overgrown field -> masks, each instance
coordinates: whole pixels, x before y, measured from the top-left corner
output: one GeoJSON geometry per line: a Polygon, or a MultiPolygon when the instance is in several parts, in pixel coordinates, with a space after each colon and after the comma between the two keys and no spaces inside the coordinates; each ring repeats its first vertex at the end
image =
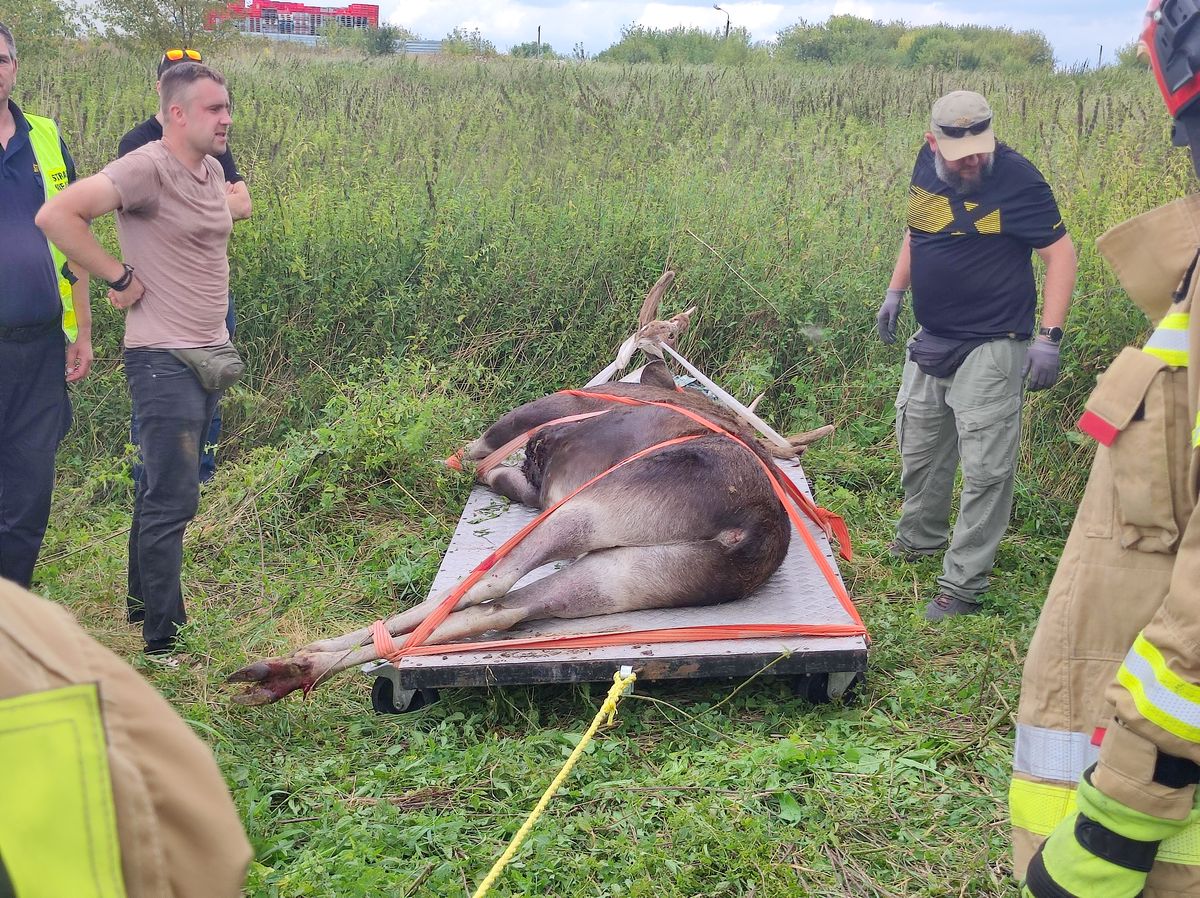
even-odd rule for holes
{"type": "MultiPolygon", "coordinates": [[[[186,639],[201,668],[145,672],[216,751],[256,850],[251,896],[433,896],[469,894],[567,755],[603,697],[603,686],[454,691],[414,716],[373,717],[362,677],[344,677],[310,696],[250,712],[229,704],[221,679],[246,660],[363,623],[424,596],[470,484],[436,462],[512,402],[585,379],[609,361],[648,288],[667,266],[680,274],[668,308],[701,308],[682,350],[745,400],[766,391],[760,412],[786,433],[832,421],[838,433],[805,462],[820,499],[852,522],[858,557],[841,568],[873,634],[871,674],[855,702],[812,708],[768,676],[746,685],[711,680],[640,689],[594,746],[493,894],[576,896],[1008,896],[1005,795],[1021,660],[1082,485],[1091,450],[1068,432],[1098,369],[1145,328],[1091,247],[1104,228],[1192,189],[1186,158],[1169,146],[1167,121],[1149,78],[1110,73],[1019,78],[820,68],[770,72],[521,62],[354,61],[303,56],[262,48],[219,59],[235,90],[234,151],[251,184],[255,217],[237,226],[231,251],[240,338],[252,372],[227,398],[224,461],[188,537],[184,582],[192,618],[186,639]],[[884,551],[901,494],[890,418],[902,353],[875,340],[873,319],[899,243],[906,183],[933,98],[957,86],[982,90],[995,104],[1000,135],[1043,168],[1081,251],[1081,277],[1059,387],[1028,399],[1017,505],[985,616],[931,627],[919,618],[939,567],[890,563],[884,551]]],[[[135,663],[140,636],[123,622],[125,534],[131,502],[118,314],[97,300],[98,371],[76,393],[76,427],[63,450],[61,479],[39,589],[71,607],[90,632],[135,663]]],[[[82,171],[95,171],[112,156],[119,134],[151,111],[152,62],[86,46],[51,60],[23,60],[16,96],[28,110],[57,116],[82,171]]]]}

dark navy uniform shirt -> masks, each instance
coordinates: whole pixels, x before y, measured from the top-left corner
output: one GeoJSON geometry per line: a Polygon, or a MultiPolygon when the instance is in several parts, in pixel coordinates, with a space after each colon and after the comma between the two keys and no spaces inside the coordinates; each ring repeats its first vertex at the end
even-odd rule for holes
{"type": "Polygon", "coordinates": [[[917,159],[909,192],[908,221],[911,237],[913,311],[921,327],[934,335],[959,339],[988,338],[1012,334],[1026,340],[1032,333],[1037,299],[1031,251],[1049,246],[1067,233],[1051,190],[1036,167],[1013,149],[998,143],[992,172],[977,189],[960,194],[937,177],[932,150],[925,144],[917,159]]]}
{"type": "MultiPolygon", "coordinates": [[[[122,157],[145,144],[162,139],[163,135],[162,125],[154,115],[136,126],[125,134],[120,140],[118,148],[118,158],[122,157]]],[[[215,157],[223,170],[226,182],[233,183],[244,181],[244,177],[238,172],[231,151],[227,146],[226,151],[219,156],[215,157]]]]}
{"type": "MultiPolygon", "coordinates": [[[[15,103],[10,100],[9,106],[16,124],[15,134],[0,154],[0,327],[23,327],[42,324],[62,317],[62,306],[58,288],[58,278],[45,234],[34,224],[34,217],[46,199],[41,174],[37,171],[28,122],[15,103]]],[[[62,148],[69,181],[75,181],[74,163],[63,143],[62,148]]]]}

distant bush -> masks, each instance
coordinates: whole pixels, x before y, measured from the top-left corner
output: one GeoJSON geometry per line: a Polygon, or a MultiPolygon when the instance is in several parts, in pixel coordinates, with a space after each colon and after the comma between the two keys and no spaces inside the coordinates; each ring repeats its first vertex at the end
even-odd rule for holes
{"type": "Polygon", "coordinates": [[[1149,64],[1148,58],[1138,53],[1140,41],[1132,41],[1117,49],[1117,65],[1122,68],[1140,71],[1146,70],[1149,64]]]}
{"type": "Polygon", "coordinates": [[[550,44],[543,42],[529,41],[514,46],[509,49],[509,56],[520,58],[539,58],[552,59],[559,58],[559,54],[555,53],[550,44]]]}
{"type": "Polygon", "coordinates": [[[82,9],[73,3],[54,0],[8,0],[0,16],[0,21],[10,28],[17,44],[18,57],[34,56],[44,52],[52,52],[61,46],[62,41],[77,37],[87,24],[86,17],[82,9]]]}
{"type": "Polygon", "coordinates": [[[396,52],[396,43],[402,41],[419,40],[419,36],[406,28],[393,25],[365,28],[355,28],[332,24],[322,27],[321,33],[328,47],[355,51],[371,56],[389,55],[396,52]]]}
{"type": "Polygon", "coordinates": [[[803,20],[779,33],[776,54],[778,59],[811,62],[928,67],[944,70],[971,70],[982,69],[1012,73],[1033,70],[1051,71],[1054,63],[1052,46],[1040,32],[970,25],[916,27],[900,21],[886,23],[848,15],[831,16],[827,22],[812,24],[803,20]]]}
{"type": "Polygon", "coordinates": [[[450,55],[465,56],[483,56],[488,57],[497,55],[497,50],[493,42],[483,37],[481,31],[477,28],[471,31],[456,26],[445,38],[442,43],[443,52],[450,55]]]}
{"type": "Polygon", "coordinates": [[[622,29],[622,37],[620,41],[597,55],[596,60],[632,64],[643,63],[743,65],[756,55],[765,60],[768,56],[765,50],[751,43],[749,31],[744,28],[731,28],[728,37],[723,37],[721,29],[711,32],[696,28],[675,27],[665,31],[632,24],[622,29]]]}

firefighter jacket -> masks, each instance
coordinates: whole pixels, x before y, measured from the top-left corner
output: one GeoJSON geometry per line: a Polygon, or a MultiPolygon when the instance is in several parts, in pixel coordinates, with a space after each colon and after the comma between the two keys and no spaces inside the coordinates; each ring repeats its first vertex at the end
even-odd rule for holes
{"type": "MultiPolygon", "coordinates": [[[[1160,753],[1200,763],[1200,513],[1197,509],[1200,444],[1200,265],[1200,198],[1197,194],[1118,225],[1098,240],[1098,247],[1131,297],[1155,327],[1143,348],[1125,348],[1099,380],[1079,424],[1098,446],[1088,483],[1029,650],[1022,683],[1010,797],[1016,875],[1021,879],[1037,846],[1074,808],[1076,787],[1085,768],[1096,762],[1093,785],[1122,804],[1155,816],[1183,820],[1193,809],[1195,786],[1165,785],[1154,776],[1160,753]]],[[[1200,896],[1200,825],[1162,842],[1147,884],[1146,898],[1200,896]]]]}
{"type": "Polygon", "coordinates": [[[86,635],[64,609],[0,578],[0,894],[22,898],[237,898],[252,854],[228,790],[210,751],[168,703],[129,666],[86,635]]]}

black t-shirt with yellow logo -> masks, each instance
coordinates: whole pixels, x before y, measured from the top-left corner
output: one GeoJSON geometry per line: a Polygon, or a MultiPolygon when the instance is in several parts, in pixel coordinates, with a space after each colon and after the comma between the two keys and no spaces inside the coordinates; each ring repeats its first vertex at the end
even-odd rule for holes
{"type": "Polygon", "coordinates": [[[918,323],[933,335],[962,339],[998,337],[1009,333],[1026,340],[1032,333],[1037,299],[1031,251],[1049,246],[1067,233],[1050,187],[1035,166],[1011,148],[998,143],[992,172],[978,188],[960,194],[936,175],[933,153],[927,144],[921,149],[913,172],[908,201],[908,223],[911,234],[912,288],[914,310],[918,323]]]}

